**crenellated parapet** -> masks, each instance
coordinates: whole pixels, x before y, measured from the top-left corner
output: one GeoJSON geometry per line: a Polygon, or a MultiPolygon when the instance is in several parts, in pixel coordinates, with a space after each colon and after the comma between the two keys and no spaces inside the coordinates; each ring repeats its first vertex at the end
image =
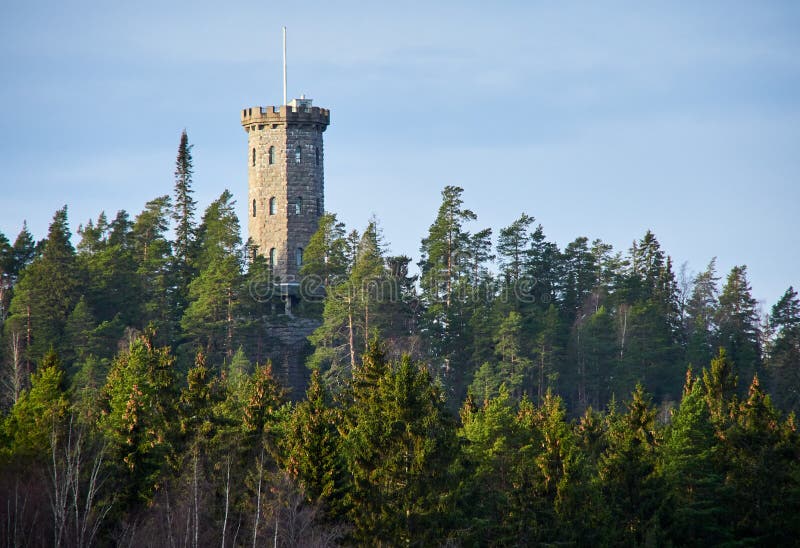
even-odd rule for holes
{"type": "Polygon", "coordinates": [[[330,122],[330,110],[318,107],[283,105],[281,106],[251,107],[241,110],[241,123],[247,132],[254,129],[264,129],[264,127],[287,126],[309,126],[324,132],[330,122]]]}

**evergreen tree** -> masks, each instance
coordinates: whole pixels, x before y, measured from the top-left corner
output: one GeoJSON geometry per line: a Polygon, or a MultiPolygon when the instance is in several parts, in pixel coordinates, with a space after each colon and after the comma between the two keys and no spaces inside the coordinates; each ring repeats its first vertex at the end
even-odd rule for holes
{"type": "Polygon", "coordinates": [[[562,256],[562,260],[564,272],[561,287],[563,306],[567,318],[571,320],[576,313],[584,307],[585,302],[596,288],[601,286],[602,281],[598,280],[597,272],[598,268],[597,259],[588,246],[588,237],[579,237],[567,245],[562,256]]]}
{"type": "Polygon", "coordinates": [[[427,237],[422,240],[420,267],[421,301],[425,308],[423,316],[423,329],[430,347],[431,357],[443,376],[448,388],[458,401],[466,387],[469,372],[464,366],[467,357],[460,352],[467,349],[463,338],[467,321],[462,309],[464,289],[470,287],[470,270],[474,270],[469,254],[471,238],[463,225],[476,219],[475,213],[463,207],[462,188],[448,185],[442,192],[442,201],[436,219],[429,229],[427,237]]]}
{"type": "Polygon", "coordinates": [[[727,495],[724,486],[724,470],[720,468],[719,448],[701,380],[695,379],[689,368],[683,397],[667,431],[659,462],[659,472],[665,482],[669,494],[664,508],[669,510],[667,536],[676,544],[687,544],[697,546],[705,546],[731,540],[731,531],[725,524],[725,516],[727,495]]]}
{"type": "Polygon", "coordinates": [[[339,412],[333,408],[318,371],[314,371],[311,377],[305,400],[299,403],[293,412],[287,440],[287,454],[286,465],[292,476],[299,480],[310,502],[322,504],[331,518],[340,518],[346,510],[344,499],[347,491],[347,477],[338,425],[341,420],[339,412]]]}
{"type": "Polygon", "coordinates": [[[194,271],[192,260],[195,237],[195,228],[194,215],[196,207],[196,202],[192,196],[193,192],[192,186],[193,164],[191,150],[193,145],[189,145],[186,131],[184,130],[181,135],[176,162],[175,177],[173,218],[175,222],[174,258],[175,262],[174,268],[178,287],[177,300],[179,307],[185,306],[187,289],[194,271]]]}
{"type": "Polygon", "coordinates": [[[41,255],[24,269],[16,286],[10,309],[10,316],[5,326],[7,333],[14,332],[24,334],[25,355],[29,361],[39,361],[52,346],[58,351],[64,349],[63,331],[69,314],[77,301],[80,284],[80,279],[75,257],[75,251],[70,242],[70,234],[67,223],[67,210],[66,206],[55,214],[41,255]]]}
{"type": "MultiPolygon", "coordinates": [[[[118,315],[121,323],[125,325],[131,325],[135,323],[140,313],[141,292],[138,286],[137,269],[130,240],[131,224],[125,211],[119,211],[112,223],[93,235],[90,225],[82,230],[81,252],[78,256],[81,270],[87,273],[86,299],[98,322],[111,321],[118,315]]],[[[101,227],[104,222],[102,213],[96,227],[101,227]]]]}
{"type": "Polygon", "coordinates": [[[4,234],[0,231],[0,329],[7,315],[10,298],[10,292],[12,285],[12,272],[14,267],[13,250],[8,240],[4,234]]]}
{"type": "Polygon", "coordinates": [[[539,310],[546,311],[550,304],[556,302],[563,268],[561,262],[561,256],[557,244],[547,241],[542,225],[540,223],[531,235],[530,242],[530,248],[527,254],[527,261],[524,277],[527,283],[517,291],[517,297],[525,302],[536,303],[539,310]]]}
{"type": "Polygon", "coordinates": [[[657,449],[660,444],[660,433],[657,429],[655,419],[656,413],[641,385],[637,385],[630,401],[626,403],[627,410],[625,414],[613,414],[608,417],[608,445],[599,462],[599,476],[607,505],[611,514],[612,523],[616,523],[620,526],[610,531],[611,537],[606,541],[611,544],[623,544],[642,545],[647,541],[652,542],[657,541],[657,514],[663,495],[660,479],[655,472],[657,449]]]}
{"type": "Polygon", "coordinates": [[[351,375],[358,362],[358,357],[366,349],[371,338],[379,334],[386,325],[394,308],[403,304],[386,297],[391,297],[392,281],[388,276],[382,250],[382,244],[376,222],[372,220],[367,227],[359,240],[347,280],[329,289],[324,303],[323,323],[309,338],[316,348],[314,353],[309,359],[309,365],[314,369],[320,369],[327,384],[332,387],[341,386],[351,375]]]}
{"type": "Polygon", "coordinates": [[[145,335],[133,341],[127,351],[119,354],[114,361],[101,395],[102,409],[99,426],[109,444],[117,470],[117,488],[123,499],[123,504],[129,507],[137,503],[151,500],[165,467],[167,456],[171,454],[175,436],[175,424],[173,420],[177,395],[173,356],[167,347],[157,348],[153,346],[151,335],[145,335]]]}
{"type": "Polygon", "coordinates": [[[12,247],[12,265],[9,270],[10,276],[12,280],[12,284],[16,282],[20,272],[32,262],[36,255],[36,245],[32,235],[27,227],[27,224],[24,220],[22,229],[16,238],[12,247]]]}
{"type": "Polygon", "coordinates": [[[536,220],[523,212],[520,217],[509,226],[500,231],[497,247],[497,253],[500,259],[501,274],[504,278],[505,284],[510,286],[520,280],[526,260],[530,239],[530,225],[536,220]]]}
{"type": "Polygon", "coordinates": [[[771,315],[771,324],[776,331],[775,338],[771,346],[767,363],[771,390],[777,404],[782,409],[796,412],[800,411],[800,302],[797,292],[790,286],[785,293],[773,307],[771,315]]]}
{"type": "Polygon", "coordinates": [[[216,362],[223,353],[229,359],[235,351],[236,323],[241,299],[239,294],[242,283],[239,228],[239,222],[234,210],[234,202],[229,191],[225,190],[206,210],[198,232],[198,241],[197,265],[199,272],[189,285],[189,304],[181,321],[182,329],[216,362]]]}
{"type": "MultiPolygon", "coordinates": [[[[517,420],[514,406],[506,389],[503,385],[497,396],[484,401],[482,405],[474,406],[471,399],[467,400],[461,410],[462,429],[460,434],[466,441],[464,452],[471,473],[465,498],[468,505],[465,512],[473,526],[473,543],[479,545],[500,545],[514,543],[521,533],[523,519],[511,512],[512,500],[519,491],[530,485],[521,486],[519,474],[527,468],[521,462],[533,449],[533,445],[517,420]]],[[[536,526],[533,521],[529,526],[536,526]]]]}
{"type": "Polygon", "coordinates": [[[562,377],[566,377],[566,382],[574,387],[578,411],[589,407],[602,408],[610,399],[615,388],[620,382],[614,383],[614,378],[618,373],[618,345],[613,319],[605,307],[601,306],[594,314],[579,320],[573,332],[571,346],[572,361],[574,369],[563,371],[562,377]]]}
{"type": "Polygon", "coordinates": [[[748,396],[738,407],[734,422],[725,435],[728,468],[726,480],[732,491],[731,518],[734,524],[734,536],[741,541],[764,546],[787,546],[797,542],[800,526],[795,518],[800,508],[800,466],[798,458],[800,454],[800,442],[793,419],[783,422],[778,411],[772,406],[771,399],[761,388],[757,374],[751,383],[748,396]]]}
{"type": "Polygon", "coordinates": [[[0,449],[0,460],[17,459],[21,462],[32,460],[41,463],[46,462],[50,456],[51,442],[53,437],[59,430],[68,413],[69,402],[65,389],[65,376],[60,361],[53,351],[45,355],[39,368],[31,377],[31,389],[23,391],[7,417],[3,426],[4,436],[7,440],[6,447],[0,449]]]}
{"type": "Polygon", "coordinates": [[[444,408],[443,399],[426,370],[406,357],[394,364],[387,364],[382,350],[372,346],[354,375],[351,403],[346,414],[344,441],[345,452],[353,483],[350,500],[354,507],[349,516],[354,526],[353,537],[358,544],[375,542],[435,544],[444,540],[452,502],[448,494],[450,478],[448,470],[455,457],[455,428],[444,408]]]}
{"type": "Polygon", "coordinates": [[[687,341],[687,354],[686,359],[688,363],[700,366],[710,363],[715,351],[714,344],[716,337],[716,312],[718,296],[717,283],[719,279],[715,274],[716,258],[712,258],[705,271],[697,275],[693,281],[693,289],[686,308],[686,316],[685,337],[687,341]]]}
{"type": "Polygon", "coordinates": [[[347,260],[347,245],[345,225],[337,220],[336,215],[331,213],[325,213],[320,217],[317,231],[312,236],[303,253],[303,263],[300,274],[305,277],[314,276],[317,282],[325,289],[335,286],[343,280],[347,273],[349,266],[347,260]]]}
{"type": "Polygon", "coordinates": [[[172,289],[173,280],[170,266],[172,259],[172,250],[170,241],[165,237],[169,226],[171,203],[170,198],[164,195],[147,202],[144,209],[134,220],[131,237],[133,241],[133,255],[136,263],[139,281],[137,285],[141,293],[140,300],[142,304],[138,325],[141,330],[151,325],[155,329],[157,340],[164,342],[171,341],[174,334],[176,321],[173,304],[175,295],[172,289]]]}
{"type": "Polygon", "coordinates": [[[747,277],[745,266],[736,266],[731,271],[720,295],[716,321],[718,326],[719,345],[725,348],[729,357],[733,362],[741,378],[750,380],[759,368],[761,357],[759,319],[756,300],[751,296],[751,290],[747,277]]]}
{"type": "Polygon", "coordinates": [[[524,387],[530,378],[532,363],[527,351],[523,346],[524,335],[521,315],[513,310],[501,323],[495,337],[495,344],[496,354],[499,359],[498,368],[499,379],[497,386],[503,383],[507,385],[512,396],[518,398],[522,396],[524,387]]]}

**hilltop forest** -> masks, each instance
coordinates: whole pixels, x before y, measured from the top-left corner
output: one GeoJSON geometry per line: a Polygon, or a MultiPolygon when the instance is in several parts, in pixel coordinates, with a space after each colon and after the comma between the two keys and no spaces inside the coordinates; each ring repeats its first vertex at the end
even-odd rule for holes
{"type": "Polygon", "coordinates": [[[13,241],[0,232],[0,536],[6,546],[298,546],[753,545],[797,546],[800,533],[800,442],[794,413],[800,408],[800,299],[792,287],[766,311],[758,308],[743,264],[720,274],[712,257],[701,273],[675,265],[652,232],[636,236],[625,251],[582,235],[562,248],[548,239],[544,228],[525,212],[505,227],[472,230],[481,225],[462,188],[448,185],[420,243],[418,269],[407,255],[391,256],[375,218],[358,232],[326,212],[304,253],[299,295],[288,316],[284,297],[267,261],[242,235],[232,194],[226,190],[200,214],[192,192],[192,148],[184,131],[178,148],[172,193],[151,199],[138,214],[99,215],[70,232],[67,207],[56,211],[46,237],[38,242],[24,225],[13,241]],[[305,393],[288,390],[268,358],[276,343],[266,320],[290,322],[293,316],[317,321],[306,360],[310,379],[305,393]]]}

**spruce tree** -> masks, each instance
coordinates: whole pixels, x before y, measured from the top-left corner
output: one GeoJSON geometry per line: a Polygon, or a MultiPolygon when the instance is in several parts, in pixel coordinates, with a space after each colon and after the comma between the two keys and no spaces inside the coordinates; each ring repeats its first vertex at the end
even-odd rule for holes
{"type": "Polygon", "coordinates": [[[207,209],[198,231],[196,262],[198,273],[188,286],[189,303],[181,320],[181,326],[197,347],[201,347],[213,361],[219,361],[223,355],[230,360],[236,348],[238,310],[241,302],[242,277],[241,266],[241,242],[239,234],[239,222],[234,210],[234,202],[229,191],[225,190],[207,209]]]}
{"type": "Polygon", "coordinates": [[[70,233],[67,222],[67,210],[66,206],[55,213],[41,255],[28,265],[21,274],[10,308],[10,316],[5,326],[6,332],[22,333],[27,360],[35,362],[40,360],[51,347],[58,351],[66,350],[63,332],[68,316],[77,302],[80,285],[80,275],[76,262],[75,251],[70,242],[70,233]]]}
{"type": "Polygon", "coordinates": [[[761,355],[759,317],[757,309],[757,302],[752,296],[745,266],[734,266],[728,276],[719,299],[716,322],[718,326],[718,344],[726,349],[741,379],[747,383],[760,368],[761,355]]]}
{"type": "Polygon", "coordinates": [[[774,396],[777,406],[786,411],[800,412],[800,302],[797,292],[790,286],[772,309],[771,324],[776,331],[775,338],[771,346],[767,363],[767,371],[770,381],[770,391],[774,396]]]}
{"type": "Polygon", "coordinates": [[[184,130],[181,135],[176,162],[175,174],[173,217],[175,224],[174,257],[175,263],[174,268],[178,285],[178,305],[181,309],[186,304],[186,292],[192,276],[194,267],[192,263],[193,249],[195,238],[195,225],[194,218],[196,203],[193,197],[192,181],[193,163],[191,151],[193,145],[189,145],[186,130],[184,130]]]}

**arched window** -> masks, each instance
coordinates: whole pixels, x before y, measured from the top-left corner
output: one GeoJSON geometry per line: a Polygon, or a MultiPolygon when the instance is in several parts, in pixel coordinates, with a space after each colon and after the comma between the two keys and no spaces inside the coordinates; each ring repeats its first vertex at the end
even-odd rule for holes
{"type": "Polygon", "coordinates": [[[303,203],[302,197],[297,197],[295,203],[295,214],[299,216],[302,212],[302,201],[303,203]]]}
{"type": "Polygon", "coordinates": [[[257,213],[256,205],[256,201],[257,200],[253,199],[252,204],[252,216],[255,217],[256,217],[256,211],[257,213]]]}
{"type": "Polygon", "coordinates": [[[320,162],[320,155],[319,148],[317,147],[315,147],[315,165],[318,166],[319,166],[320,162]]]}
{"type": "Polygon", "coordinates": [[[296,250],[296,264],[298,267],[302,266],[303,256],[303,249],[299,246],[296,250]]]}
{"type": "Polygon", "coordinates": [[[268,162],[270,165],[274,164],[274,146],[270,146],[268,150],[268,162]]]}
{"type": "Polygon", "coordinates": [[[275,215],[276,213],[276,199],[275,197],[271,197],[269,201],[269,215],[275,215]]]}
{"type": "Polygon", "coordinates": [[[295,161],[296,163],[300,163],[301,159],[301,147],[299,144],[295,149],[295,161]]]}
{"type": "Polygon", "coordinates": [[[274,267],[276,263],[276,249],[272,247],[269,251],[269,265],[270,267],[274,267]]]}
{"type": "Polygon", "coordinates": [[[255,166],[256,164],[256,150],[254,147],[252,150],[252,166],[255,166]]]}

